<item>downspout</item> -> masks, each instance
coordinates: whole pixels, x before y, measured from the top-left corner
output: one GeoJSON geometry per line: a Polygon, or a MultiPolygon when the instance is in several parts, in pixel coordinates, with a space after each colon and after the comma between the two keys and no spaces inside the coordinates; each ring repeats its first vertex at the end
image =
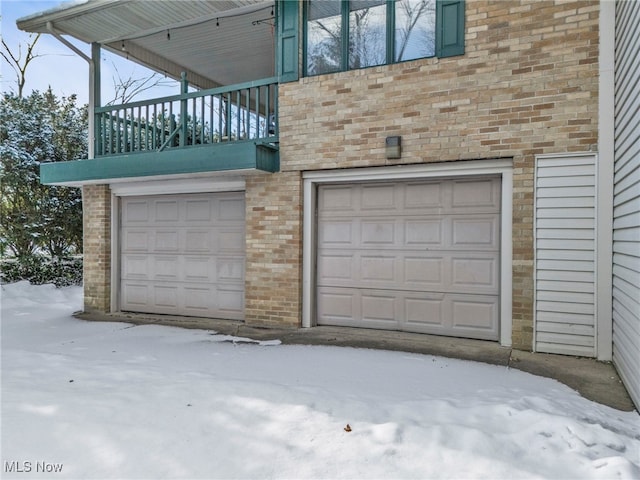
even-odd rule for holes
{"type": "Polygon", "coordinates": [[[91,43],[91,57],[88,56],[74,45],[63,37],[60,31],[56,30],[51,21],[46,23],[47,31],[59,41],[83,59],[89,64],[89,94],[88,117],[88,134],[89,138],[88,147],[88,158],[91,159],[95,158],[95,153],[96,135],[95,128],[96,124],[95,119],[95,108],[100,105],[100,45],[96,43],[91,43]]]}

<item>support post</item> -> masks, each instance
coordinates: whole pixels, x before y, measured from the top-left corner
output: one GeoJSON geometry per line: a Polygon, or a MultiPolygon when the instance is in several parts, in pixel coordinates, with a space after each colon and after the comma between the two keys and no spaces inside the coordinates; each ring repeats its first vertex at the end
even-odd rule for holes
{"type": "MultiPolygon", "coordinates": [[[[183,98],[181,101],[180,112],[181,132],[179,142],[179,146],[182,147],[186,146],[186,141],[188,133],[188,122],[187,99],[183,98]]],[[[188,92],[188,83],[187,76],[186,72],[181,72],[181,94],[184,95],[188,92]]]]}
{"type": "Polygon", "coordinates": [[[89,98],[88,131],[89,129],[88,156],[89,159],[95,158],[96,152],[100,154],[102,150],[102,132],[100,128],[101,124],[99,119],[99,115],[95,113],[95,109],[101,106],[101,79],[100,62],[101,48],[99,43],[91,43],[91,60],[89,63],[89,98]]]}

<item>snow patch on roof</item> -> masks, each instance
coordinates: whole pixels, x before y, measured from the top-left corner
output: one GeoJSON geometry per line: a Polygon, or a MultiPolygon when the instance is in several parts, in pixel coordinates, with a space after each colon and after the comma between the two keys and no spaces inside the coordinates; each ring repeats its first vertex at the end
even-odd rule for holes
{"type": "Polygon", "coordinates": [[[57,13],[62,12],[71,8],[81,5],[86,4],[90,2],[90,0],[70,0],[62,2],[56,6],[49,9],[25,16],[18,19],[16,23],[20,23],[57,13]]]}

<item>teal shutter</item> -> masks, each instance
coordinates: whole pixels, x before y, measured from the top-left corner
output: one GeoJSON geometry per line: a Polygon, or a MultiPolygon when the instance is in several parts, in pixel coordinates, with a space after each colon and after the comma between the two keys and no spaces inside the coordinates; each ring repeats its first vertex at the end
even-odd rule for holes
{"type": "Polygon", "coordinates": [[[465,4],[464,0],[436,0],[436,57],[446,57],[460,55],[464,55],[465,17],[465,4]]]}
{"type": "Polygon", "coordinates": [[[276,2],[277,8],[277,73],[279,78],[279,82],[286,82],[295,81],[299,79],[298,68],[298,24],[299,4],[298,0],[280,0],[276,2]]]}

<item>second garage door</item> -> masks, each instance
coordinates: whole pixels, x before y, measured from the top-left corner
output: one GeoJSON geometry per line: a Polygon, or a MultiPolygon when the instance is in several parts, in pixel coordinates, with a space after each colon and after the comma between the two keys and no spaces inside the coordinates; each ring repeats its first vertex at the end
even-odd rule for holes
{"type": "Polygon", "coordinates": [[[494,340],[499,337],[500,178],[465,178],[461,179],[432,180],[320,186],[318,192],[317,257],[317,324],[375,328],[494,340]]]}
{"type": "Polygon", "coordinates": [[[127,311],[233,319],[244,319],[245,209],[244,192],[226,192],[224,193],[123,197],[121,201],[121,309],[127,311]]]}

